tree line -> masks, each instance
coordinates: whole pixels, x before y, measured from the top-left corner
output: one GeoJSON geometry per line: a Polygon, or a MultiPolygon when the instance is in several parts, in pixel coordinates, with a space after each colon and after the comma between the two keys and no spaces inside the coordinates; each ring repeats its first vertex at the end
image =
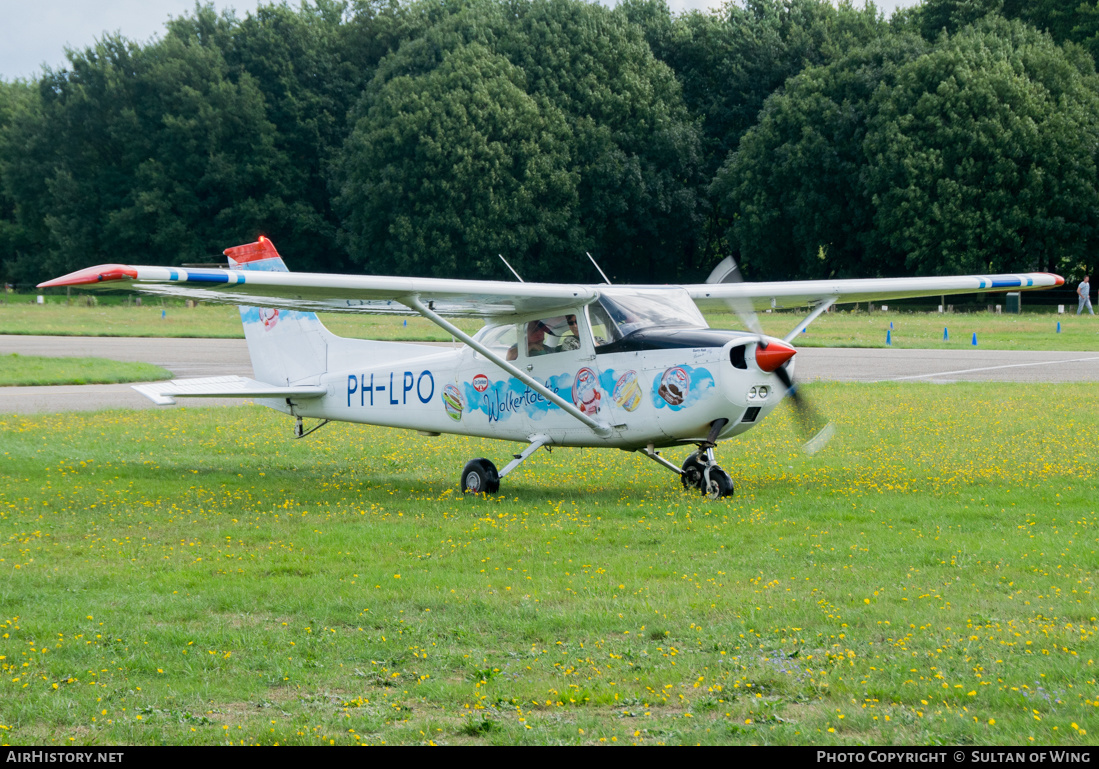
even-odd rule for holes
{"type": "Polygon", "coordinates": [[[597,280],[583,255],[590,251],[614,280],[660,283],[699,280],[726,254],[734,254],[750,279],[857,277],[1023,270],[1084,274],[1099,243],[1099,77],[1099,3],[1052,0],[930,0],[887,19],[873,6],[821,0],[745,0],[711,13],[672,14],[662,0],[625,0],[612,9],[575,0],[315,0],[298,8],[273,3],[241,18],[202,5],[168,23],[162,36],[144,44],[109,34],[31,81],[0,82],[0,279],[25,285],[99,262],[207,263],[225,247],[268,235],[295,270],[503,279],[502,253],[527,280],[597,280]]]}

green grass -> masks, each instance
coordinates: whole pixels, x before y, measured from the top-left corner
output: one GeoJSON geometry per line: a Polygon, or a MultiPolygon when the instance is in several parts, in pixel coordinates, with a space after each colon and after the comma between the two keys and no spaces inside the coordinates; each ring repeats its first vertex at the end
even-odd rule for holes
{"type": "MultiPolygon", "coordinates": [[[[59,301],[44,305],[23,302],[0,304],[0,333],[27,335],[226,338],[244,338],[239,311],[233,306],[204,305],[188,308],[179,304],[162,305],[147,299],[144,306],[65,304],[59,301]]],[[[450,341],[451,337],[429,321],[421,317],[404,318],[391,316],[333,314],[322,315],[325,323],[332,332],[342,336],[389,340],[450,341]]],[[[480,321],[458,320],[457,326],[472,333],[483,325],[480,321]]]]}
{"type": "Polygon", "coordinates": [[[63,385],[80,385],[148,381],[170,379],[172,374],[163,368],[143,362],[122,362],[92,357],[53,357],[25,356],[13,353],[0,356],[0,386],[63,385]]]}
{"type": "MultiPolygon", "coordinates": [[[[962,349],[972,347],[972,334],[977,333],[979,347],[992,349],[1045,350],[1099,350],[1099,321],[1096,317],[1039,313],[1006,315],[984,312],[952,314],[866,311],[839,311],[825,314],[795,341],[798,346],[859,347],[886,347],[886,332],[892,324],[891,341],[894,348],[962,349]],[[949,329],[950,340],[943,341],[944,328],[949,329]],[[1057,333],[1058,319],[1063,330],[1057,333]]],[[[146,306],[64,304],[60,297],[51,297],[52,303],[40,306],[25,300],[0,304],[0,333],[17,334],[168,337],[244,337],[236,308],[204,305],[189,309],[178,304],[162,306],[147,299],[146,306]]],[[[352,337],[393,340],[450,341],[450,336],[425,319],[326,313],[322,319],[335,334],[352,337]]],[[[760,313],[759,317],[765,333],[782,338],[797,325],[805,312],[760,313]]],[[[706,316],[714,328],[734,328],[740,325],[732,315],[717,313],[706,316]]],[[[480,320],[458,320],[457,325],[469,333],[481,327],[480,320]]]]}
{"type": "MultiPolygon", "coordinates": [[[[815,322],[794,342],[800,347],[886,347],[888,330],[892,347],[906,349],[972,349],[973,334],[977,335],[978,348],[1005,350],[1041,350],[1086,351],[1099,350],[1099,317],[1030,313],[1007,315],[984,312],[963,314],[913,313],[879,312],[871,313],[838,312],[827,314],[815,322]],[[944,341],[944,330],[948,331],[949,338],[944,341]]],[[[765,332],[783,338],[804,315],[765,315],[761,316],[765,332]]]]}
{"type": "Polygon", "coordinates": [[[293,442],[289,417],[255,408],[0,416],[0,740],[20,744],[214,743],[656,743],[1093,745],[1099,704],[1096,582],[1099,569],[1099,396],[1092,385],[815,385],[815,400],[837,422],[837,438],[812,460],[798,453],[787,408],[718,454],[738,485],[737,497],[713,504],[678,489],[675,477],[636,454],[585,450],[541,451],[505,480],[497,498],[462,498],[455,488],[465,458],[486,455],[501,463],[513,446],[458,437],[426,438],[410,433],[339,424],[293,442]]]}

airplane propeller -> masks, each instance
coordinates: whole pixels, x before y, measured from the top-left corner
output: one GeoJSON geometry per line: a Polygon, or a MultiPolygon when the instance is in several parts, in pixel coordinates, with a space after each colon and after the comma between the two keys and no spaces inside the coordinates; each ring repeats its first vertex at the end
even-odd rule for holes
{"type": "MultiPolygon", "coordinates": [[[[785,387],[792,404],[802,441],[802,450],[811,457],[825,447],[835,433],[834,424],[821,416],[796,384],[784,363],[771,370],[785,387]]],[[[765,351],[768,345],[755,309],[750,299],[726,298],[726,303],[729,308],[749,330],[758,335],[760,347],[765,351]]],[[[735,260],[728,255],[713,270],[705,282],[709,284],[730,283],[743,283],[744,279],[735,260]]]]}

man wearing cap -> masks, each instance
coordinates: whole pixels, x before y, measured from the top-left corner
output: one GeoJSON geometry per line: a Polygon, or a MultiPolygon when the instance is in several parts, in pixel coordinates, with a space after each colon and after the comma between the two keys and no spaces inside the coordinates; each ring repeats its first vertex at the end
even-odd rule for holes
{"type": "Polygon", "coordinates": [[[540,356],[554,351],[545,347],[545,338],[546,332],[550,330],[544,322],[538,320],[529,322],[527,328],[527,353],[528,357],[540,356]]]}

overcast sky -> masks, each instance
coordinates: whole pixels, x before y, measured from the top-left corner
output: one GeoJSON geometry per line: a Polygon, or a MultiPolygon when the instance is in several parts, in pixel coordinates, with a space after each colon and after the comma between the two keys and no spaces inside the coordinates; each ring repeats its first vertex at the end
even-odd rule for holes
{"type": "MultiPolygon", "coordinates": [[[[168,17],[184,15],[194,8],[194,0],[33,0],[0,0],[0,78],[10,80],[37,76],[44,64],[56,68],[66,65],[65,48],[84,49],[106,33],[119,32],[130,40],[145,41],[161,34],[168,17]]],[[[233,8],[240,17],[256,8],[259,0],[215,0],[216,9],[233,8]]],[[[669,0],[670,7],[675,11],[721,6],[720,0],[669,0]]],[[[877,0],[876,4],[888,17],[895,8],[915,5],[919,0],[877,0]]]]}

